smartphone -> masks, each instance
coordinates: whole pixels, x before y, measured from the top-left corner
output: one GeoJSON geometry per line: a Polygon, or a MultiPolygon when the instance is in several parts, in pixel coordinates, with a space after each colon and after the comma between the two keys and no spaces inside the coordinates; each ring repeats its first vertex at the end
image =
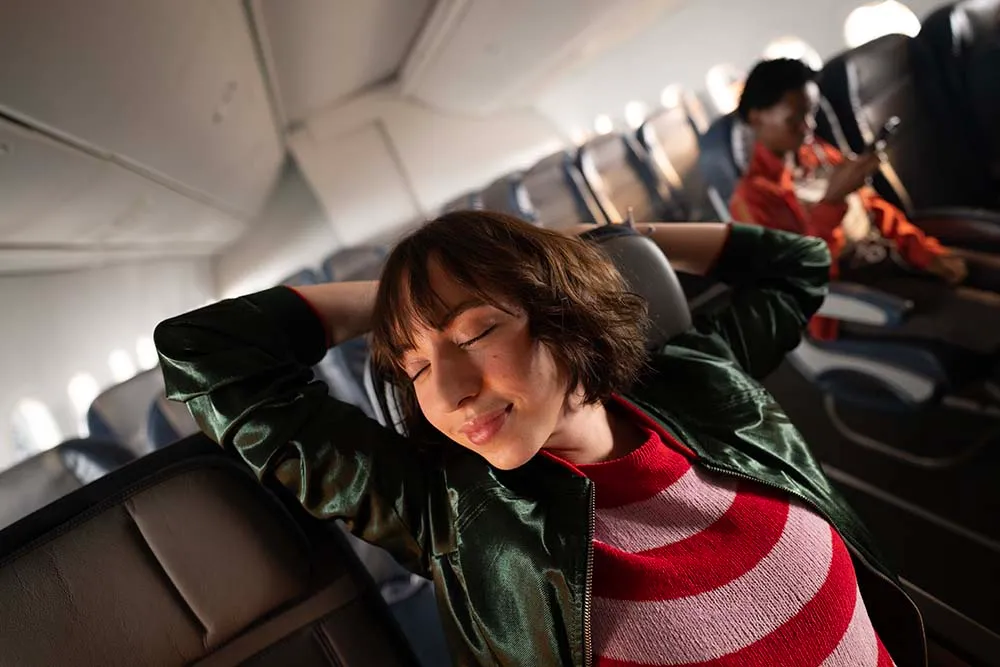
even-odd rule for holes
{"type": "Polygon", "coordinates": [[[901,119],[897,116],[891,116],[879,131],[872,143],[869,145],[868,150],[880,152],[885,150],[889,142],[898,132],[899,127],[901,123],[901,119]]]}

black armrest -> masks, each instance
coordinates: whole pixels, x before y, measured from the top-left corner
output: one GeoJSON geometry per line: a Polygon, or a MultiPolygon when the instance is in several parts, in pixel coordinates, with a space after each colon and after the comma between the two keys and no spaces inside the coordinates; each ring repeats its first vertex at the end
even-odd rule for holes
{"type": "Polygon", "coordinates": [[[926,233],[938,239],[945,245],[983,252],[1000,252],[1000,212],[980,209],[943,208],[918,211],[910,218],[912,222],[926,233]]]}
{"type": "Polygon", "coordinates": [[[842,321],[875,326],[894,327],[902,323],[913,308],[913,302],[901,298],[881,291],[858,284],[838,281],[830,283],[828,296],[817,314],[842,321]]]}

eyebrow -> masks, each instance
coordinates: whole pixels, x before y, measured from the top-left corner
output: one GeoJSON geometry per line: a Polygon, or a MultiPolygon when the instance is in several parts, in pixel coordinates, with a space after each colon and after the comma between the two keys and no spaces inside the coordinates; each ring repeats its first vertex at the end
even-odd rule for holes
{"type": "MultiPolygon", "coordinates": [[[[480,306],[488,305],[486,301],[480,298],[472,298],[458,304],[445,313],[438,326],[438,330],[444,330],[462,314],[467,311],[480,306]]],[[[415,346],[411,344],[404,347],[400,352],[404,355],[415,350],[415,346]]]]}
{"type": "Polygon", "coordinates": [[[479,298],[475,298],[461,302],[446,313],[440,322],[439,329],[442,330],[446,328],[463,313],[471,309],[481,306],[486,305],[485,301],[479,298]]]}

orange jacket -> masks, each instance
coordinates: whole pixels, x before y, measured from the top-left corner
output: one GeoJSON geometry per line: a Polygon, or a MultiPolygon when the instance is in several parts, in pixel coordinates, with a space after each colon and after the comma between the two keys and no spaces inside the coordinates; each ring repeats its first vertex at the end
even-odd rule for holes
{"type": "MultiPolygon", "coordinates": [[[[822,238],[827,242],[832,255],[831,278],[836,278],[838,271],[838,260],[847,242],[841,224],[847,210],[847,203],[821,202],[811,206],[804,205],[796,198],[792,174],[782,159],[757,142],[748,170],[738,184],[730,203],[730,211],[735,220],[822,238]]],[[[883,237],[894,242],[902,258],[915,268],[923,269],[937,256],[946,252],[937,240],[926,235],[907,220],[903,212],[877,195],[873,189],[866,187],[858,191],[866,210],[873,214],[873,225],[879,229],[883,237]]],[[[836,322],[818,317],[811,324],[810,329],[814,336],[823,339],[832,338],[836,332],[836,322]]],[[[804,145],[799,150],[799,164],[808,172],[821,166],[819,158],[811,147],[804,145]]],[[[823,151],[827,161],[835,166],[845,159],[836,148],[817,139],[817,144],[823,151]]]]}

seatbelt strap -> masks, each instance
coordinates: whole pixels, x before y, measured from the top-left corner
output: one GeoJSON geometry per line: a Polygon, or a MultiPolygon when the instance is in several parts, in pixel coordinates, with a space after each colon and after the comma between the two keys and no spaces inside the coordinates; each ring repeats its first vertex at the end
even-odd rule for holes
{"type": "Polygon", "coordinates": [[[356,584],[350,576],[346,575],[337,579],[333,583],[302,602],[269,619],[220,647],[204,658],[192,663],[190,667],[234,667],[241,664],[295,632],[321,619],[328,614],[358,597],[359,590],[356,584]]]}

